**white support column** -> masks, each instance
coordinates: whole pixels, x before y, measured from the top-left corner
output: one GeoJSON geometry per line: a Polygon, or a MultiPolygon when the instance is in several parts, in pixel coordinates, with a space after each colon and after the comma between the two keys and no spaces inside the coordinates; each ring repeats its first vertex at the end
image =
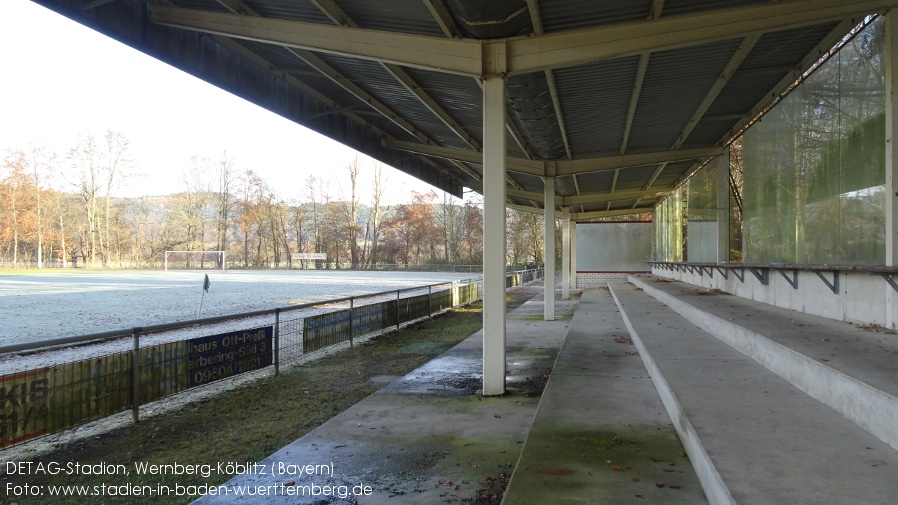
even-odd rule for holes
{"type": "Polygon", "coordinates": [[[729,150],[715,161],[718,165],[717,192],[717,263],[725,263],[729,261],[729,227],[730,217],[729,170],[729,150]]]}
{"type": "Polygon", "coordinates": [[[576,244],[576,221],[570,221],[570,278],[570,287],[572,290],[576,290],[578,285],[577,279],[576,244]]]}
{"type": "MultiPolygon", "coordinates": [[[[484,112],[483,147],[484,244],[483,249],[484,286],[483,309],[483,396],[504,395],[506,385],[506,329],[505,310],[506,231],[505,210],[506,188],[505,176],[506,154],[506,133],[505,129],[506,107],[506,85],[504,73],[487,71],[483,81],[484,112]]],[[[486,55],[485,69],[499,63],[504,70],[505,57],[504,53],[486,55]]]]}
{"type": "MultiPolygon", "coordinates": [[[[898,193],[898,143],[898,17],[898,13],[890,10],[885,17],[885,110],[885,139],[886,143],[885,176],[885,195],[886,243],[885,262],[886,266],[898,266],[898,193]]],[[[886,292],[886,327],[892,329],[898,328],[898,295],[887,283],[884,288],[886,292]]]]}
{"type": "Polygon", "coordinates": [[[544,256],[545,260],[544,287],[544,320],[549,321],[555,320],[555,273],[554,269],[555,263],[555,207],[554,203],[555,191],[555,178],[551,176],[544,178],[544,256]]]}
{"type": "Polygon", "coordinates": [[[570,298],[570,267],[571,241],[570,212],[569,207],[563,207],[562,210],[562,299],[566,300],[570,298]]]}

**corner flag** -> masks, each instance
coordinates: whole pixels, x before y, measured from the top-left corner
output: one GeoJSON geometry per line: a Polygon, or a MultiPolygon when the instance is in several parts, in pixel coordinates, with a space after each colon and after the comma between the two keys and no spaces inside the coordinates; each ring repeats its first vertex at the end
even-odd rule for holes
{"type": "Polygon", "coordinates": [[[203,291],[201,294],[201,299],[197,313],[197,320],[200,317],[205,293],[208,292],[211,284],[208,274],[205,274],[203,285],[203,291]]]}

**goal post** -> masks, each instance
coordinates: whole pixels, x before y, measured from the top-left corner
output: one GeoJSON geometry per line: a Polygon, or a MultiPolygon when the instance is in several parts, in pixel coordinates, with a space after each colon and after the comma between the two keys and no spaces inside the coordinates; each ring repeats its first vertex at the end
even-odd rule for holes
{"type": "Polygon", "coordinates": [[[225,251],[190,251],[168,250],[164,252],[164,270],[226,270],[225,251]]]}

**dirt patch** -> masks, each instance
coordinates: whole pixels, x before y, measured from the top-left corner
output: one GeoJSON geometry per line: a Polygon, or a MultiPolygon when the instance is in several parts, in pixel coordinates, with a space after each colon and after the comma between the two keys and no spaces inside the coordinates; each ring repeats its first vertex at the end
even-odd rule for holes
{"type": "Polygon", "coordinates": [[[525,377],[523,381],[510,382],[506,385],[510,388],[519,389],[523,391],[523,395],[527,397],[536,397],[541,396],[547,384],[552,368],[548,368],[535,377],[525,377]]]}

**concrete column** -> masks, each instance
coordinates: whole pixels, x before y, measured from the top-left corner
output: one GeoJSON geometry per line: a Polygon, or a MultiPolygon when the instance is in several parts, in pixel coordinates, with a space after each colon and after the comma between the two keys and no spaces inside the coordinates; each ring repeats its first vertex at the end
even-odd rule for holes
{"type": "Polygon", "coordinates": [[[506,190],[505,173],[506,156],[505,129],[506,105],[505,80],[504,76],[484,77],[483,86],[484,133],[483,150],[484,241],[483,248],[484,286],[483,309],[483,396],[500,395],[505,394],[506,362],[505,278],[506,262],[506,232],[505,209],[506,190]]]}
{"type": "Polygon", "coordinates": [[[718,165],[717,192],[717,263],[725,263],[729,261],[729,225],[730,217],[729,184],[729,150],[715,161],[718,165]]]}
{"type": "Polygon", "coordinates": [[[570,235],[570,211],[568,207],[563,207],[562,210],[562,299],[566,300],[570,298],[570,248],[571,244],[570,235]]]}
{"type": "Polygon", "coordinates": [[[555,282],[554,260],[555,252],[555,207],[554,203],[555,189],[555,181],[554,177],[544,177],[544,251],[545,263],[544,286],[544,320],[549,321],[555,320],[555,292],[554,288],[555,282]]]}
{"type": "Polygon", "coordinates": [[[576,221],[570,221],[570,285],[571,289],[576,290],[578,285],[577,280],[577,266],[576,257],[577,253],[576,246],[576,221]]]}
{"type": "MultiPolygon", "coordinates": [[[[885,139],[886,143],[885,176],[886,249],[885,260],[886,266],[898,266],[898,193],[898,143],[898,17],[898,13],[891,11],[885,15],[885,115],[885,139]]],[[[895,329],[898,325],[898,308],[896,304],[898,297],[890,285],[886,284],[886,328],[895,329]]]]}

